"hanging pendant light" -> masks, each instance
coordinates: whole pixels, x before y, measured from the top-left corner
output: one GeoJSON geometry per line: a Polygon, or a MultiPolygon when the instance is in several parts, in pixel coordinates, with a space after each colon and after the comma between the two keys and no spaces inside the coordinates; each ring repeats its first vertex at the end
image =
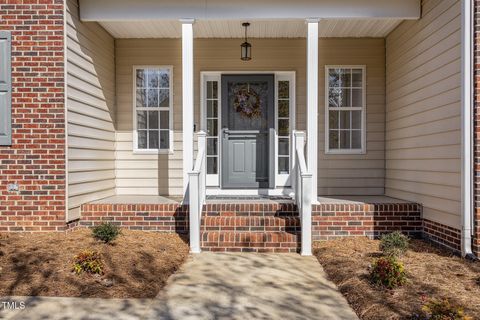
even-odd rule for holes
{"type": "Polygon", "coordinates": [[[251,45],[247,40],[247,29],[250,25],[250,23],[246,22],[241,25],[245,28],[245,42],[241,44],[241,60],[246,61],[252,60],[251,59],[251,50],[252,46],[251,45]]]}

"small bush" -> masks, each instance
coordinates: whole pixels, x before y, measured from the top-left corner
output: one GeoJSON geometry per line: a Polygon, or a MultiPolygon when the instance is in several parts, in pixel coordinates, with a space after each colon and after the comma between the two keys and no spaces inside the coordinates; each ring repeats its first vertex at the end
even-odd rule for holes
{"type": "Polygon", "coordinates": [[[85,272],[92,274],[103,274],[104,265],[99,253],[95,251],[89,250],[84,250],[74,257],[73,271],[78,274],[85,272]]]}
{"type": "Polygon", "coordinates": [[[109,243],[115,239],[119,235],[121,231],[119,227],[115,225],[108,222],[107,223],[103,223],[97,226],[92,229],[92,233],[94,238],[104,242],[109,243]]]}
{"type": "Polygon", "coordinates": [[[409,244],[409,238],[405,235],[398,231],[396,231],[391,233],[383,235],[380,241],[380,249],[384,255],[389,256],[398,257],[404,254],[408,250],[409,244]]]}
{"type": "Polygon", "coordinates": [[[473,318],[468,316],[464,313],[463,308],[458,306],[453,305],[447,300],[431,299],[423,305],[421,313],[413,316],[412,319],[419,320],[473,320],[473,318]]]}
{"type": "Polygon", "coordinates": [[[373,262],[370,274],[371,279],[374,284],[379,285],[385,287],[389,289],[393,289],[406,283],[406,276],[403,264],[394,257],[390,256],[391,257],[381,257],[373,262]]]}

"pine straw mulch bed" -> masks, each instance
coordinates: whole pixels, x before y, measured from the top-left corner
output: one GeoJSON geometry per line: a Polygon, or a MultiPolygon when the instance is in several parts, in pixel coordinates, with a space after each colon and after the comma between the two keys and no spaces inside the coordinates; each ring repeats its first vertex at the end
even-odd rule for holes
{"type": "Polygon", "coordinates": [[[369,281],[369,266],[374,259],[381,256],[379,249],[379,241],[365,238],[351,238],[345,239],[315,243],[315,254],[325,270],[329,278],[335,283],[360,318],[364,320],[381,319],[409,319],[411,315],[420,310],[426,298],[448,299],[455,304],[462,305],[466,313],[475,319],[480,319],[480,262],[469,262],[444,250],[435,247],[421,240],[411,240],[409,251],[399,260],[404,263],[408,278],[407,284],[400,288],[393,290],[386,290],[372,286],[369,281]]]}
{"type": "Polygon", "coordinates": [[[171,274],[178,270],[188,256],[189,248],[185,241],[177,235],[137,231],[123,230],[120,236],[110,244],[105,244],[94,239],[91,235],[91,230],[81,229],[66,233],[20,234],[0,234],[0,296],[49,296],[115,298],[151,298],[156,296],[171,274]],[[102,276],[83,273],[79,275],[72,272],[73,257],[84,249],[92,249],[97,251],[101,254],[105,267],[105,272],[102,276]]]}

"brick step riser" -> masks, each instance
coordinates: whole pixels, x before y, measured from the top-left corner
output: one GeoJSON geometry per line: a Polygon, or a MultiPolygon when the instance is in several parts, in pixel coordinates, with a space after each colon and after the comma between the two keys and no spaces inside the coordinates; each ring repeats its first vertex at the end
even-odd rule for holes
{"type": "Polygon", "coordinates": [[[300,232],[300,219],[297,217],[205,217],[202,218],[201,229],[203,231],[239,231],[243,232],[250,231],[287,232],[300,232]]]}
{"type": "Polygon", "coordinates": [[[301,233],[299,230],[294,232],[259,232],[249,231],[245,232],[239,231],[201,231],[201,249],[207,251],[243,252],[298,252],[300,248],[301,238],[301,233]]]}

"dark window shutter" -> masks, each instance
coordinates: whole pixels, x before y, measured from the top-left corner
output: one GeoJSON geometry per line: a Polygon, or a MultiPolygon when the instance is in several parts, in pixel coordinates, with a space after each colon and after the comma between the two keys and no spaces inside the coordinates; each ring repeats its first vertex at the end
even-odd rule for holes
{"type": "Polygon", "coordinates": [[[11,69],[11,33],[8,31],[0,31],[0,145],[11,145],[12,141],[11,123],[11,110],[12,92],[11,69]]]}

